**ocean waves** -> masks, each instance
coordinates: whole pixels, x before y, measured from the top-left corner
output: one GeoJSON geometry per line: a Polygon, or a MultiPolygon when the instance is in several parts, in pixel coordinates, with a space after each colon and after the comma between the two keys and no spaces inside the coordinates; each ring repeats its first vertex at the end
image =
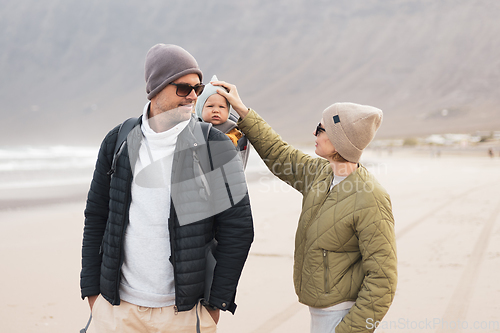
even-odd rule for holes
{"type": "Polygon", "coordinates": [[[98,147],[92,147],[64,146],[61,145],[57,146],[22,146],[0,147],[0,190],[38,187],[46,187],[87,183],[90,184],[92,173],[96,160],[98,152],[98,147]]]}

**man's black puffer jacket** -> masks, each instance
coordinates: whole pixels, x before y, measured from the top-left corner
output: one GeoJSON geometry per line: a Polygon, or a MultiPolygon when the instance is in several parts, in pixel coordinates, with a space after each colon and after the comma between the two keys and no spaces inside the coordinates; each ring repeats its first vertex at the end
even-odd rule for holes
{"type": "MultiPolygon", "coordinates": [[[[210,291],[209,303],[223,310],[234,312],[236,306],[234,302],[237,284],[253,238],[253,224],[248,194],[246,190],[241,162],[235,167],[236,150],[227,136],[219,131],[211,129],[208,136],[209,146],[206,145],[198,122],[192,117],[189,124],[179,135],[174,156],[172,178],[172,196],[179,193],[172,202],[169,223],[172,252],[171,261],[174,266],[176,306],[179,311],[188,311],[204,296],[205,288],[207,248],[217,242],[214,255],[217,262],[210,291]],[[197,174],[196,159],[207,174],[208,184],[193,180],[197,174]],[[212,195],[207,202],[199,204],[192,202],[198,200],[204,186],[212,195]],[[219,207],[218,211],[207,213],[207,207],[219,207]],[[225,182],[220,186],[215,185],[222,177],[225,182]],[[225,202],[221,195],[217,196],[214,192],[224,193],[225,202]],[[223,172],[210,172],[214,170],[223,172]]],[[[132,165],[135,165],[138,150],[142,137],[140,126],[136,126],[130,133],[124,146],[120,151],[112,176],[107,175],[112,168],[114,150],[119,126],[110,131],[101,145],[87,201],[82,253],[81,290],[82,298],[100,294],[113,305],[120,304],[119,289],[123,259],[123,242],[131,199],[132,165]]]]}

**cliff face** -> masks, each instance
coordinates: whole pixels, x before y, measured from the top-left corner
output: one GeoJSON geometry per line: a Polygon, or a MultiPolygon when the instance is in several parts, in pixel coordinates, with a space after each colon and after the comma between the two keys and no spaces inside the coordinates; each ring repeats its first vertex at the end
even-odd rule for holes
{"type": "Polygon", "coordinates": [[[485,0],[471,1],[414,1],[410,0],[332,1],[278,0],[273,2],[258,0],[244,2],[192,0],[188,3],[168,0],[125,1],[23,0],[14,2],[1,0],[0,25],[0,116],[0,140],[4,144],[23,143],[95,144],[99,142],[109,129],[127,117],[140,114],[146,99],[143,68],[145,54],[152,45],[161,42],[181,45],[196,57],[205,75],[205,83],[215,73],[222,80],[235,83],[246,104],[257,110],[290,142],[312,142],[312,129],[321,117],[322,110],[334,102],[347,101],[377,106],[384,111],[384,121],[378,137],[406,136],[430,133],[500,129],[500,26],[500,3],[485,0]]]}

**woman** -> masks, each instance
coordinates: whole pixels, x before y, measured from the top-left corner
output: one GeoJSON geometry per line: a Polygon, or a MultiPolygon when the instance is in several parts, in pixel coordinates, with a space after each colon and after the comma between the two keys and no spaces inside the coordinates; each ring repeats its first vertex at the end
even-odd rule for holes
{"type": "Polygon", "coordinates": [[[375,178],[359,162],[363,149],[370,143],[382,121],[382,111],[374,107],[348,103],[336,103],[325,110],[321,121],[313,133],[316,137],[316,154],[322,158],[313,158],[290,146],[255,112],[243,104],[234,85],[219,81],[211,84],[225,87],[227,91],[218,88],[218,93],[225,97],[239,115],[238,127],[248,138],[268,167],[275,175],[303,194],[302,210],[296,234],[294,260],[294,286],[300,302],[309,306],[311,315],[311,332],[372,332],[378,322],[382,320],[394,298],[397,281],[397,265],[393,215],[389,196],[375,178]]]}

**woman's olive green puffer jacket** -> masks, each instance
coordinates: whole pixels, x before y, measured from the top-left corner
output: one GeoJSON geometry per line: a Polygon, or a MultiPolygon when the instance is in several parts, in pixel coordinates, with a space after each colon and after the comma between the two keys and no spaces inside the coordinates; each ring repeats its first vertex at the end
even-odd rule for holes
{"type": "Polygon", "coordinates": [[[250,110],[249,114],[243,119],[239,120],[238,125],[248,138],[268,167],[275,175],[303,194],[302,210],[296,234],[294,261],[294,286],[300,302],[312,307],[325,308],[347,301],[355,301],[355,304],[337,327],[335,332],[364,332],[373,331],[374,323],[383,319],[394,298],[397,281],[397,265],[394,221],[389,195],[369,172],[361,165],[343,181],[330,190],[333,178],[333,172],[329,162],[322,158],[313,158],[290,146],[254,111],[250,110]]]}

